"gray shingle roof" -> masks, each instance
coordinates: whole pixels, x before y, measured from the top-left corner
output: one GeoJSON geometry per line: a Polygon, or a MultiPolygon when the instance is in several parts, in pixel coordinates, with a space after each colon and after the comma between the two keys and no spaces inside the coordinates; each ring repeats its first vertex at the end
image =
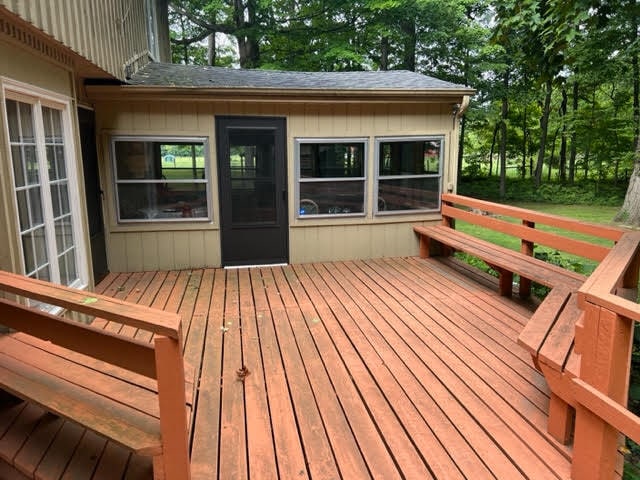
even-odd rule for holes
{"type": "Polygon", "coordinates": [[[157,63],[149,63],[130,78],[127,84],[134,85],[161,86],[167,87],[228,88],[285,89],[341,90],[382,90],[386,89],[403,90],[471,90],[467,87],[444,81],[414,72],[397,70],[387,71],[325,72],[301,72],[236,69],[203,66],[157,63]]]}

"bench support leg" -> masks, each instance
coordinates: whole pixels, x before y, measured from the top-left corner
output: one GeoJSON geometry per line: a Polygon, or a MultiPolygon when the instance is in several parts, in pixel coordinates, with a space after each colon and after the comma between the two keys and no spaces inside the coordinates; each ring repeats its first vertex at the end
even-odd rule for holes
{"type": "Polygon", "coordinates": [[[575,414],[575,410],[568,404],[558,396],[552,392],[550,399],[549,410],[548,427],[547,429],[549,434],[562,444],[567,444],[571,438],[571,434],[573,430],[575,414]]]}
{"type": "Polygon", "coordinates": [[[531,295],[531,280],[526,278],[520,277],[519,292],[519,294],[520,298],[525,299],[529,298],[531,295]]]}
{"type": "Polygon", "coordinates": [[[505,296],[509,297],[512,295],[513,277],[513,273],[505,270],[500,269],[499,272],[499,291],[501,296],[505,296]]]}

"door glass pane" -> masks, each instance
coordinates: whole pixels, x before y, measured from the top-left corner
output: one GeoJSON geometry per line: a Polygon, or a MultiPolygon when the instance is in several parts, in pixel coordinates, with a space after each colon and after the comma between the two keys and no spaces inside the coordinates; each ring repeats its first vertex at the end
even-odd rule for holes
{"type": "Polygon", "coordinates": [[[29,189],[29,203],[31,214],[31,222],[30,226],[34,226],[43,224],[44,220],[42,204],[41,191],[40,187],[37,187],[29,189]]]}
{"type": "Polygon", "coordinates": [[[257,224],[272,223],[277,222],[275,172],[275,137],[272,133],[248,132],[231,134],[229,139],[230,145],[229,165],[231,176],[232,208],[232,224],[257,224]]]}
{"type": "Polygon", "coordinates": [[[66,214],[70,213],[69,197],[67,183],[62,183],[52,184],[50,188],[51,192],[51,197],[53,209],[54,217],[59,217],[66,214]]]}
{"type": "Polygon", "coordinates": [[[18,106],[16,101],[12,100],[7,100],[6,103],[7,114],[9,131],[9,137],[11,142],[19,142],[19,127],[18,106]]]}
{"type": "Polygon", "coordinates": [[[24,103],[19,103],[20,119],[21,130],[20,134],[19,141],[23,143],[34,143],[35,141],[33,121],[33,108],[31,105],[24,103]]]}
{"type": "Polygon", "coordinates": [[[55,222],[56,239],[57,249],[58,254],[60,254],[73,246],[73,229],[70,215],[60,219],[55,222]]]}

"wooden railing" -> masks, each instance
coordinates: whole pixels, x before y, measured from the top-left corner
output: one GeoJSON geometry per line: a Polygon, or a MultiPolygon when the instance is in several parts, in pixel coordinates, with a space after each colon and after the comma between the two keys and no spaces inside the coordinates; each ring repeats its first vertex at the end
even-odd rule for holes
{"type": "MultiPolygon", "coordinates": [[[[625,230],[612,226],[599,225],[569,218],[491,202],[454,194],[442,194],[442,207],[443,225],[454,226],[456,219],[509,235],[520,239],[521,246],[520,251],[529,256],[534,256],[534,245],[542,245],[585,258],[601,262],[609,253],[610,247],[583,240],[571,238],[563,235],[542,230],[535,227],[542,225],[613,242],[619,241],[625,230]],[[518,223],[510,222],[495,216],[514,218],[518,223]],[[466,207],[466,211],[458,207],[466,207]]],[[[528,296],[532,285],[528,279],[521,277],[520,290],[522,296],[528,296]]]]}
{"type": "Polygon", "coordinates": [[[579,304],[585,313],[583,320],[576,326],[576,350],[581,356],[580,377],[573,380],[573,390],[576,402],[576,418],[572,477],[576,479],[609,479],[619,477],[621,470],[619,450],[620,442],[620,433],[640,444],[640,418],[626,409],[629,384],[630,362],[635,321],[640,321],[640,306],[637,302],[640,261],[640,232],[625,233],[579,291],[579,304]]]}

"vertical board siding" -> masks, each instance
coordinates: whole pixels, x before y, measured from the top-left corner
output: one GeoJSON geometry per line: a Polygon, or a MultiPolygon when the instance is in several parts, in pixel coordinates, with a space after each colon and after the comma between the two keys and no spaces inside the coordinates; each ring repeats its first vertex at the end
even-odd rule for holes
{"type": "Polygon", "coordinates": [[[110,233],[109,238],[109,267],[112,272],[131,272],[157,270],[172,270],[199,267],[211,267],[220,265],[219,244],[219,232],[214,230],[207,231],[143,232],[110,233]]]}
{"type": "Polygon", "coordinates": [[[35,2],[31,0],[0,0],[0,4],[109,73],[118,78],[124,79],[124,66],[138,56],[143,55],[148,51],[144,5],[144,0],[128,0],[124,2],[120,0],[39,0],[35,2]]]}
{"type": "MultiPolygon", "coordinates": [[[[200,101],[186,102],[169,101],[127,102],[123,101],[99,102],[96,106],[98,128],[103,140],[101,161],[102,177],[105,181],[106,200],[107,238],[111,271],[193,268],[220,265],[220,241],[218,227],[219,214],[215,133],[215,115],[253,115],[284,116],[287,120],[287,144],[289,200],[294,202],[295,178],[294,140],[298,137],[369,137],[369,150],[367,162],[367,205],[372,206],[375,150],[374,141],[377,136],[425,135],[444,135],[447,166],[453,158],[450,141],[453,124],[450,113],[435,104],[342,104],[200,101]],[[173,231],[166,231],[168,224],[157,224],[157,231],[149,231],[149,225],[120,227],[115,220],[115,203],[113,190],[109,139],[111,134],[186,136],[205,137],[209,139],[209,171],[213,224],[203,224],[201,229],[170,227],[173,231]]],[[[343,226],[333,219],[323,225],[321,221],[295,218],[295,208],[290,208],[290,262],[360,259],[394,255],[399,256],[416,255],[418,247],[411,225],[429,218],[435,221],[438,215],[411,216],[398,223],[396,218],[374,218],[370,213],[362,219],[348,219],[343,226]]],[[[443,173],[443,183],[445,187],[453,170],[445,166],[443,173]]]]}

